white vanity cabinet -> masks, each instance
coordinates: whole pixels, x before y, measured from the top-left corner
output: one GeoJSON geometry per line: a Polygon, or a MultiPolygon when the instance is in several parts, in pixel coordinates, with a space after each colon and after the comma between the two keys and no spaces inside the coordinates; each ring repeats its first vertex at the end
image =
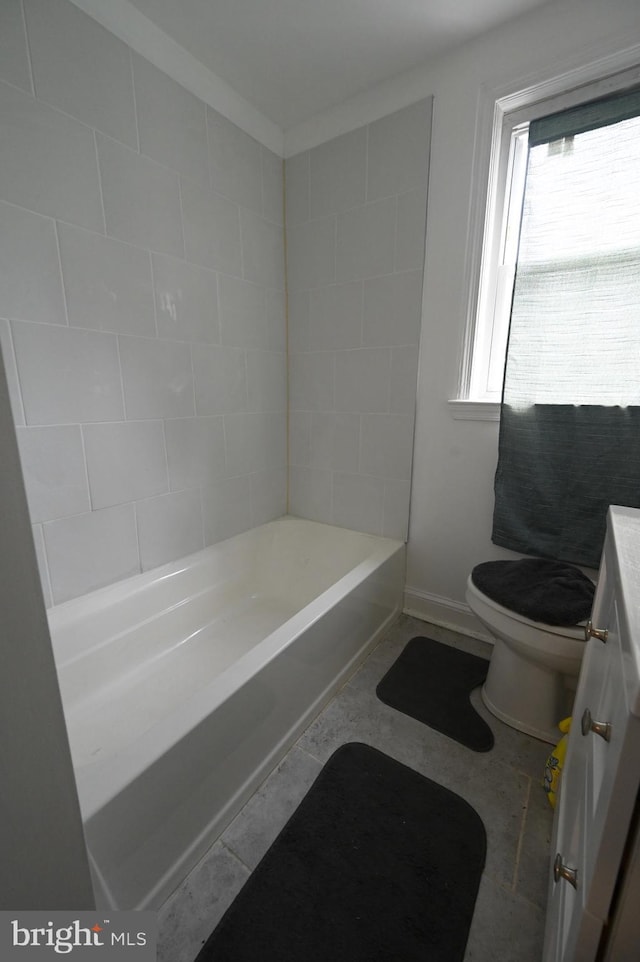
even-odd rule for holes
{"type": "Polygon", "coordinates": [[[593,962],[609,959],[613,962],[638,962],[640,958],[640,883],[637,822],[640,779],[640,510],[618,507],[609,508],[606,537],[591,620],[592,635],[587,642],[577,690],[554,824],[543,962],[593,962]]]}

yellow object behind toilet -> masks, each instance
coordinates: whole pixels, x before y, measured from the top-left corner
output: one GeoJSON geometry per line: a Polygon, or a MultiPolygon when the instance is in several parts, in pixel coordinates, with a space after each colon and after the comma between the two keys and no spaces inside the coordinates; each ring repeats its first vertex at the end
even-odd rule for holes
{"type": "Polygon", "coordinates": [[[560,722],[558,727],[563,734],[563,736],[553,750],[549,756],[546,763],[544,775],[544,788],[551,806],[555,808],[561,773],[566,753],[568,735],[570,728],[572,719],[569,717],[560,722]]]}

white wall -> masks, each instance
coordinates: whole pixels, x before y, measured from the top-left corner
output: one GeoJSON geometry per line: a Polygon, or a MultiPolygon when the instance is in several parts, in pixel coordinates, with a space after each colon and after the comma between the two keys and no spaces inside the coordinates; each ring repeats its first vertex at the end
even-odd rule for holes
{"type": "Polygon", "coordinates": [[[473,252],[468,246],[470,220],[476,203],[482,204],[483,197],[473,193],[472,171],[478,160],[478,146],[487,133],[476,128],[479,107],[493,89],[502,97],[640,43],[640,6],[636,0],[559,0],[488,34],[439,62],[429,71],[411,78],[412,89],[434,94],[434,102],[422,328],[408,562],[408,607],[464,624],[464,589],[468,572],[479,561],[510,556],[490,542],[493,503],[493,478],[497,457],[498,423],[453,420],[446,401],[456,396],[466,320],[467,298],[465,279],[473,252]]]}
{"type": "Polygon", "coordinates": [[[67,0],[23,0],[4,0],[0,19],[0,218],[0,333],[46,601],[54,604],[179,557],[284,513],[286,502],[286,371],[282,160],[141,57],[67,0]]]}

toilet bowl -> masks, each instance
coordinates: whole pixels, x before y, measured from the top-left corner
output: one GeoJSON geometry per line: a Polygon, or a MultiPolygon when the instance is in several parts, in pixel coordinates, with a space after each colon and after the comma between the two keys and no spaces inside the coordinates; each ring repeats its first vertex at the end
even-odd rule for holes
{"type": "Polygon", "coordinates": [[[491,713],[511,727],[554,745],[561,738],[557,723],[571,714],[575,689],[585,646],[585,627],[561,627],[533,621],[498,604],[478,589],[470,576],[467,582],[466,599],[470,608],[495,639],[489,670],[482,691],[483,702],[491,713]]]}

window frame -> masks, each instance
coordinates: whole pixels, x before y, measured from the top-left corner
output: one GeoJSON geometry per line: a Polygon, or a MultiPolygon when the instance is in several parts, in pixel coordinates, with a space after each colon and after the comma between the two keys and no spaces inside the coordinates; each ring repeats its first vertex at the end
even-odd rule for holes
{"type": "Polygon", "coordinates": [[[478,132],[472,177],[471,206],[466,256],[465,285],[468,293],[465,332],[460,361],[458,395],[448,402],[451,416],[457,419],[489,421],[499,421],[501,401],[488,398],[477,386],[486,382],[492,340],[498,256],[505,226],[503,216],[509,169],[509,151],[513,130],[545,115],[640,83],[640,44],[632,48],[534,84],[522,90],[507,92],[498,89],[480,91],[476,128],[478,132]]]}

